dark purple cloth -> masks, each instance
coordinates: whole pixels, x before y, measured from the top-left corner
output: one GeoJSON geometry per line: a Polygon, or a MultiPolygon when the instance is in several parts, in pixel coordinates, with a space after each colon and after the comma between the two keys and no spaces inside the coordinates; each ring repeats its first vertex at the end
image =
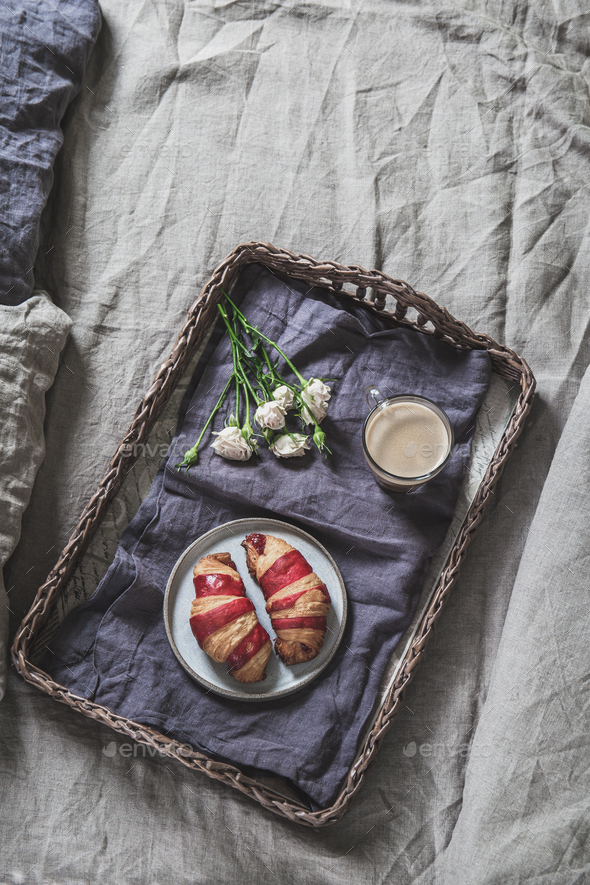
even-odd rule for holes
{"type": "Polygon", "coordinates": [[[469,455],[476,414],[489,384],[490,362],[485,351],[459,351],[432,337],[406,329],[392,329],[359,306],[347,309],[345,300],[302,285],[282,282],[265,269],[253,268],[243,275],[239,288],[243,311],[283,348],[306,377],[335,377],[328,415],[322,425],[333,453],[327,460],[315,450],[300,459],[278,461],[268,450],[248,463],[228,462],[204,447],[199,466],[180,476],[173,468],[198,435],[230,372],[231,359],[227,335],[222,338],[204,369],[168,455],[145,502],[123,536],[114,562],[92,599],[69,614],[43,663],[57,681],[119,714],[149,725],[220,758],[287,777],[320,806],[332,802],[354,758],[377,696],[379,682],[392,652],[412,619],[432,553],[441,545],[451,520],[469,455]],[[251,516],[278,517],[306,529],[324,545],[336,560],[348,590],[349,612],[344,639],[332,662],[315,682],[294,695],[275,702],[244,704],[208,694],[180,668],[167,642],[162,615],[163,595],[170,572],[181,553],[194,539],[223,522],[251,516]],[[449,462],[437,479],[408,495],[389,494],[376,484],[362,457],[361,428],[368,410],[362,390],[373,382],[386,394],[411,392],[425,395],[445,408],[453,424],[458,444],[449,462]]]}
{"type": "Polygon", "coordinates": [[[33,268],[38,245],[40,217],[53,181],[53,163],[64,139],[59,125],[66,109],[80,89],[87,62],[100,27],[100,14],[97,0],[3,0],[0,7],[0,305],[16,305],[30,297],[34,281],[33,268]]]}

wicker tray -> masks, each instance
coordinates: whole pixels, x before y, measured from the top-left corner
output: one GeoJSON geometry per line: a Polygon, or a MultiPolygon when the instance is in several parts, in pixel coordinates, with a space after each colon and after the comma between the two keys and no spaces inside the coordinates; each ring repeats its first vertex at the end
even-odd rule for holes
{"type": "Polygon", "coordinates": [[[377,753],[384,736],[402,705],[405,691],[422,657],[432,630],[455,583],[468,546],[481,521],[484,510],[522,429],[533,400],[535,381],[528,364],[514,352],[485,335],[475,333],[424,294],[415,292],[408,284],[377,271],[316,260],[262,243],[241,244],[218,266],[189,311],[188,317],[168,359],[163,363],[137,409],[134,419],[52,571],[39,589],[34,602],[18,630],[11,650],[13,663],[23,678],[59,701],[129,737],[241,791],[280,816],[308,826],[318,827],[337,822],[347,811],[377,753]],[[261,264],[270,270],[360,301],[395,325],[416,329],[441,339],[460,349],[487,349],[494,372],[520,390],[514,408],[449,551],[432,592],[397,665],[391,681],[341,791],[331,806],[313,812],[296,798],[289,799],[270,786],[244,774],[238,767],[208,758],[149,727],[119,716],[105,707],[79,697],[57,683],[30,661],[33,642],[53,613],[63,589],[107,511],[107,507],[121,487],[158,418],[215,320],[222,290],[228,291],[246,264],[261,264]],[[385,308],[388,297],[396,306],[392,309],[385,308]]]}

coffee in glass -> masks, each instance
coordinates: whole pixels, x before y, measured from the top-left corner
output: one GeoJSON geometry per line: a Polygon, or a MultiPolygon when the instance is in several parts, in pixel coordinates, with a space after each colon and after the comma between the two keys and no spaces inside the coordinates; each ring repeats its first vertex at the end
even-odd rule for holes
{"type": "Polygon", "coordinates": [[[406,492],[426,482],[440,472],[448,460],[454,443],[453,428],[445,412],[428,398],[414,395],[400,395],[383,399],[377,388],[370,386],[365,392],[368,404],[375,403],[365,422],[362,441],[365,457],[377,481],[388,490],[406,492]]]}

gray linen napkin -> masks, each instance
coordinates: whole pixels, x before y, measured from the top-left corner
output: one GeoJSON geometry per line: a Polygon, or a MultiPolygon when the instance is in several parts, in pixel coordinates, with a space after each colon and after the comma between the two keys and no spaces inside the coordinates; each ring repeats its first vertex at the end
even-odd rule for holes
{"type": "Polygon", "coordinates": [[[148,496],[124,534],[112,566],[91,599],[69,614],[42,664],[57,681],[115,711],[233,763],[286,777],[319,806],[332,802],[348,771],[376,699],[379,683],[389,657],[412,618],[431,556],[445,538],[469,456],[475,416],[489,384],[490,362],[485,351],[459,351],[438,340],[412,330],[387,328],[381,319],[334,296],[291,281],[287,283],[262,268],[251,268],[242,277],[236,295],[249,318],[283,347],[305,377],[335,377],[328,416],[323,423],[333,455],[326,459],[314,450],[301,459],[278,460],[266,449],[259,459],[244,463],[227,462],[205,447],[199,466],[180,476],[173,467],[197,437],[218,396],[232,361],[227,336],[223,336],[205,365],[198,368],[193,397],[183,405],[178,432],[148,496]],[[191,680],[177,662],[167,642],[162,615],[163,595],[170,572],[181,553],[195,538],[221,523],[256,515],[288,520],[313,534],[332,554],[344,578],[350,604],[345,636],[332,662],[315,682],[291,696],[276,701],[244,704],[212,695],[191,680]],[[412,392],[427,396],[446,409],[456,433],[457,447],[443,472],[428,484],[406,496],[386,492],[376,484],[362,457],[361,429],[367,410],[362,390],[375,381],[385,394],[412,392]]]}

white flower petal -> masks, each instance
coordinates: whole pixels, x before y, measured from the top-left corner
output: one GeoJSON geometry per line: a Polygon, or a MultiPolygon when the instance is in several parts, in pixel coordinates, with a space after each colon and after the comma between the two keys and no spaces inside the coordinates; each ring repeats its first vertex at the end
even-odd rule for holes
{"type": "Polygon", "coordinates": [[[310,448],[309,438],[303,434],[284,434],[280,436],[270,448],[278,458],[300,457],[304,455],[306,450],[310,448]]]}
{"type": "Polygon", "coordinates": [[[279,430],[285,426],[285,409],[276,401],[262,403],[257,409],[254,418],[257,423],[263,428],[268,428],[274,430],[279,430]]]}
{"type": "Polygon", "coordinates": [[[245,461],[249,459],[253,453],[253,449],[243,437],[240,428],[234,426],[225,428],[219,432],[214,432],[216,439],[211,445],[215,452],[228,460],[245,461]]]}
{"type": "Polygon", "coordinates": [[[324,383],[319,379],[311,379],[302,391],[301,397],[306,406],[302,411],[302,417],[305,424],[313,424],[315,419],[319,425],[327,413],[328,406],[328,402],[331,398],[330,387],[324,383]]]}
{"type": "Polygon", "coordinates": [[[285,412],[294,408],[294,399],[292,390],[284,385],[282,385],[274,390],[273,395],[274,400],[278,402],[285,412]]]}

